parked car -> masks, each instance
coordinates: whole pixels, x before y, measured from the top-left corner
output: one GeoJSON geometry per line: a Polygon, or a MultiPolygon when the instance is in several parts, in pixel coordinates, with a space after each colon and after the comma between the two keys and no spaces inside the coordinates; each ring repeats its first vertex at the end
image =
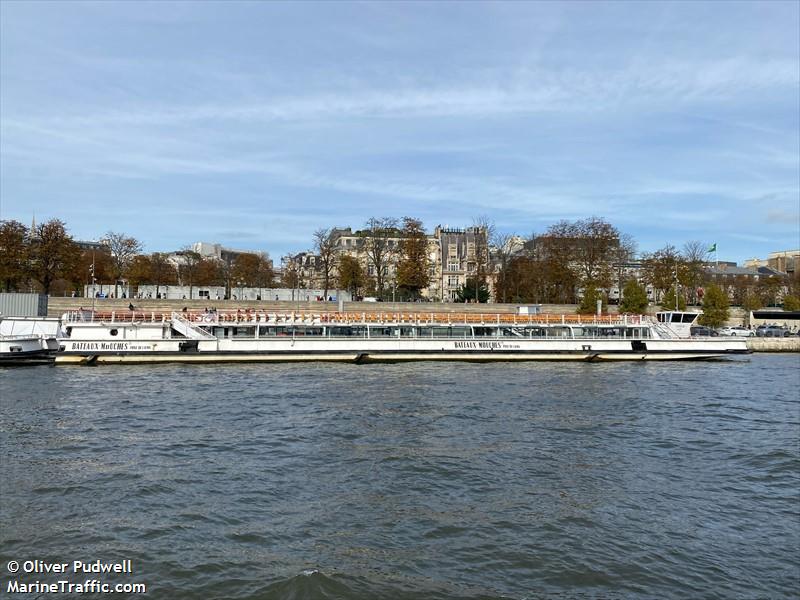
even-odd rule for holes
{"type": "Polygon", "coordinates": [[[726,326],[718,329],[718,333],[722,336],[731,336],[750,337],[755,336],[755,332],[752,330],[742,326],[726,326]]]}
{"type": "Polygon", "coordinates": [[[757,328],[756,332],[756,336],[761,337],[787,337],[791,335],[790,331],[786,328],[781,326],[773,325],[762,325],[757,328]]]}
{"type": "Polygon", "coordinates": [[[715,330],[709,327],[703,326],[694,326],[690,328],[690,336],[697,336],[714,337],[719,336],[719,333],[715,330]]]}

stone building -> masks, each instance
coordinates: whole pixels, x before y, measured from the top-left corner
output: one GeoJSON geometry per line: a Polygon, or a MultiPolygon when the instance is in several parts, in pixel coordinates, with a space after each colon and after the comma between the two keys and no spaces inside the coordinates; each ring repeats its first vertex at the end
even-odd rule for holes
{"type": "MultiPolygon", "coordinates": [[[[475,227],[463,229],[444,227],[438,225],[427,237],[427,249],[429,265],[429,286],[421,291],[421,296],[431,301],[455,301],[458,291],[477,270],[476,253],[482,250],[488,254],[485,234],[475,227]]],[[[368,235],[366,231],[353,231],[349,228],[333,228],[332,233],[338,256],[350,255],[359,262],[367,278],[373,280],[376,276],[376,267],[368,253],[368,235]]],[[[324,276],[321,258],[313,252],[308,251],[283,257],[283,270],[296,270],[299,275],[301,287],[322,287],[324,276]]],[[[402,235],[398,229],[397,234],[386,237],[387,259],[384,269],[385,295],[392,297],[397,287],[397,266],[401,256],[402,235]]],[[[334,269],[331,279],[335,282],[338,274],[334,269]]]]}

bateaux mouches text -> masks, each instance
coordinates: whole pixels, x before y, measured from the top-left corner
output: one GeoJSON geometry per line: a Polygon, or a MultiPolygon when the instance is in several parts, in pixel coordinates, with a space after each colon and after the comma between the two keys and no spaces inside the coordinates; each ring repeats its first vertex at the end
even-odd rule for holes
{"type": "Polygon", "coordinates": [[[456,341],[453,346],[457,349],[474,349],[485,350],[500,349],[504,350],[509,349],[519,349],[521,345],[495,341],[456,341]]]}
{"type": "Polygon", "coordinates": [[[70,351],[143,351],[153,350],[150,345],[135,344],[128,342],[72,342],[66,349],[70,351]]]}

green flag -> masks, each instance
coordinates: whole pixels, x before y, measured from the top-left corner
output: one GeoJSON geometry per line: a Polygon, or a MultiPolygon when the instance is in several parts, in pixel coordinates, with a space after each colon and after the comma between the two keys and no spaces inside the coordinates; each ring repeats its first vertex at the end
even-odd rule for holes
{"type": "Polygon", "coordinates": [[[707,252],[714,252],[717,250],[717,246],[715,242],[711,247],[710,246],[707,252]]]}

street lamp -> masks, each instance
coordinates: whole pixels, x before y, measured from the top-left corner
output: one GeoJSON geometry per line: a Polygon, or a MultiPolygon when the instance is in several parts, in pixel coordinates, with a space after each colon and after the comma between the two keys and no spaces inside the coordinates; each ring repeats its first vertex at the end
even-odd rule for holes
{"type": "Polygon", "coordinates": [[[91,295],[92,293],[92,314],[94,317],[96,297],[96,293],[95,263],[95,251],[93,247],[92,252],[92,263],[90,267],[90,273],[92,288],[91,295]]]}

